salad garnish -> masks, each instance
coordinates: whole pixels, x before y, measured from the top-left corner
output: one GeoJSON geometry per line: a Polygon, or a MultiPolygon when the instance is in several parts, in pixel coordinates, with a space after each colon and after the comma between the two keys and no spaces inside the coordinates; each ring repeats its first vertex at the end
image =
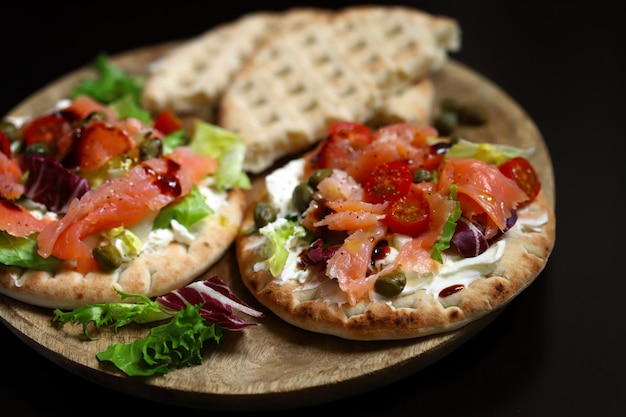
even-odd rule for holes
{"type": "Polygon", "coordinates": [[[206,280],[197,281],[152,300],[146,296],[119,291],[121,302],[93,304],[66,311],[56,308],[53,312],[53,323],[60,329],[67,323],[82,325],[84,336],[90,340],[97,340],[90,332],[90,326],[97,330],[103,327],[111,328],[116,332],[122,327],[132,322],[142,324],[169,320],[168,322],[151,328],[147,336],[128,344],[114,344],[96,355],[100,361],[109,361],[129,376],[149,376],[168,373],[171,369],[202,364],[202,349],[205,342],[211,340],[218,344],[226,331],[237,331],[259,324],[242,318],[235,313],[242,313],[255,318],[264,317],[263,313],[253,308],[236,296],[219,276],[214,276],[206,280]]]}

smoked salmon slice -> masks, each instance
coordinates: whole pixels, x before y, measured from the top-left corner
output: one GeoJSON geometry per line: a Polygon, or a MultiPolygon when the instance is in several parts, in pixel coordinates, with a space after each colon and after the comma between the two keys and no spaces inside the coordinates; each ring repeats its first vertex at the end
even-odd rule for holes
{"type": "Polygon", "coordinates": [[[451,184],[456,184],[458,197],[464,216],[470,219],[482,213],[486,213],[488,217],[485,234],[487,238],[494,236],[498,230],[506,230],[506,220],[512,215],[512,211],[521,203],[528,199],[526,193],[518,186],[516,182],[503,175],[497,167],[481,160],[469,158],[462,158],[450,157],[445,161],[440,170],[440,176],[437,190],[446,193],[451,184]]]}
{"type": "Polygon", "coordinates": [[[42,231],[50,221],[38,219],[23,207],[11,201],[0,198],[0,217],[2,221],[1,229],[12,236],[26,238],[34,233],[42,231]]]}
{"type": "Polygon", "coordinates": [[[3,152],[0,152],[0,197],[1,197],[11,200],[15,200],[22,196],[25,187],[20,182],[22,175],[22,171],[17,160],[8,158],[3,152]]]}
{"type": "Polygon", "coordinates": [[[378,242],[384,238],[387,228],[382,222],[377,222],[369,227],[356,230],[347,237],[341,246],[328,261],[326,271],[327,276],[338,281],[339,286],[348,296],[349,301],[351,305],[355,304],[374,286],[375,280],[372,276],[366,277],[371,261],[373,252],[378,242]]]}
{"type": "Polygon", "coordinates": [[[191,175],[177,163],[167,158],[150,159],[132,168],[125,176],[113,179],[97,188],[89,191],[71,203],[67,213],[62,219],[55,221],[44,228],[38,236],[39,254],[44,258],[52,256],[65,260],[76,260],[78,272],[85,273],[98,269],[92,250],[84,240],[87,236],[121,226],[130,227],[140,222],[150,214],[159,210],[179,198],[189,193],[193,185],[191,175]]]}

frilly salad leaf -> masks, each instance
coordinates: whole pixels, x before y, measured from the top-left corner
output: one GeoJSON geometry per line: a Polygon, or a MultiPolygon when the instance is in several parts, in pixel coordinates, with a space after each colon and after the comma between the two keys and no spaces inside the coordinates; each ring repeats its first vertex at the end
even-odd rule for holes
{"type": "Polygon", "coordinates": [[[218,343],[226,330],[239,330],[259,323],[249,322],[234,313],[238,312],[253,317],[263,317],[263,313],[254,309],[238,298],[217,275],[209,279],[195,282],[153,300],[145,296],[118,291],[122,302],[94,304],[81,307],[65,312],[59,309],[53,311],[53,324],[60,328],[67,323],[83,325],[83,334],[90,340],[96,339],[89,334],[89,325],[99,329],[106,326],[117,332],[119,328],[133,322],[140,324],[168,320],[170,322],[152,328],[148,336],[129,344],[114,344],[96,355],[99,360],[112,362],[121,370],[130,376],[147,376],[167,373],[171,367],[191,366],[202,362],[201,350],[205,342],[211,339],[218,343]]]}
{"type": "Polygon", "coordinates": [[[189,145],[194,152],[201,155],[207,155],[212,157],[219,161],[219,166],[215,175],[216,185],[219,189],[225,189],[233,186],[244,189],[249,189],[251,186],[250,180],[243,170],[243,163],[245,151],[245,144],[241,136],[231,131],[222,128],[199,120],[195,120],[194,125],[194,132],[189,145]]]}
{"type": "Polygon", "coordinates": [[[172,367],[179,368],[202,364],[202,347],[207,340],[213,340],[218,344],[224,331],[213,324],[208,324],[199,314],[200,305],[179,310],[174,316],[170,322],[151,329],[148,336],[128,344],[117,344],[111,345],[104,351],[97,353],[96,357],[101,361],[109,361],[129,376],[152,376],[156,374],[167,374],[172,367]]]}
{"type": "Polygon", "coordinates": [[[121,99],[126,96],[130,96],[131,101],[135,103],[140,103],[144,80],[140,77],[133,77],[114,65],[107,54],[103,53],[95,58],[91,64],[92,68],[98,73],[96,79],[82,79],[78,86],[72,91],[72,97],[76,97],[80,95],[87,95],[105,104],[110,104],[121,99]]]}

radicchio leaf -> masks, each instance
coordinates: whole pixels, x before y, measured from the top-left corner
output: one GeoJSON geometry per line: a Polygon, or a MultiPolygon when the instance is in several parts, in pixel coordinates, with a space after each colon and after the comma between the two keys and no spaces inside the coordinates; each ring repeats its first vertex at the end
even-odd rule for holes
{"type": "Polygon", "coordinates": [[[28,177],[25,184],[25,196],[38,203],[45,205],[49,211],[61,214],[66,213],[70,204],[75,198],[79,198],[90,189],[89,183],[86,179],[74,174],[69,171],[55,159],[53,157],[34,154],[28,160],[28,177]]]}
{"type": "Polygon", "coordinates": [[[319,238],[314,241],[311,244],[304,252],[302,257],[300,259],[300,263],[305,267],[318,264],[329,260],[340,246],[341,245],[332,245],[325,248],[324,245],[325,244],[324,239],[319,238]]]}
{"type": "Polygon", "coordinates": [[[457,221],[455,232],[451,242],[457,249],[462,256],[467,258],[478,256],[488,249],[491,244],[497,240],[507,231],[515,225],[518,217],[517,212],[513,210],[510,217],[506,221],[506,228],[503,230],[499,230],[497,234],[490,239],[486,239],[484,235],[484,228],[480,223],[471,221],[466,218],[462,217],[457,221]]]}
{"type": "Polygon", "coordinates": [[[484,229],[480,224],[471,221],[464,217],[461,217],[457,222],[455,232],[451,240],[452,243],[463,257],[474,257],[479,255],[489,248],[489,244],[484,235],[484,229]]]}
{"type": "Polygon", "coordinates": [[[201,305],[199,312],[204,319],[221,327],[230,330],[238,330],[255,325],[259,323],[249,322],[233,313],[237,311],[253,317],[264,317],[263,313],[253,308],[237,297],[223,281],[217,275],[206,280],[194,282],[182,288],[174,290],[167,294],[156,299],[157,303],[170,310],[179,310],[189,305],[201,305]]]}

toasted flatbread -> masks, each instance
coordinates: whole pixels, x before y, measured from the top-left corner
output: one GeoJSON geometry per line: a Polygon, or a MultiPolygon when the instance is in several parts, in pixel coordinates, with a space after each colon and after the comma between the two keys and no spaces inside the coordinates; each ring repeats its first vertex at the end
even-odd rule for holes
{"type": "Polygon", "coordinates": [[[224,93],[219,105],[218,124],[243,136],[248,144],[244,168],[256,174],[268,168],[281,157],[303,151],[322,138],[330,124],[338,120],[365,122],[380,115],[387,96],[400,93],[439,69],[447,59],[447,53],[460,48],[460,29],[454,19],[431,15],[415,9],[401,7],[365,6],[348,8],[310,22],[299,29],[272,38],[259,49],[236,75],[224,93]]]}
{"type": "Polygon", "coordinates": [[[142,105],[154,113],[164,109],[170,109],[181,115],[187,115],[201,118],[208,121],[213,121],[215,111],[222,94],[234,76],[254,53],[272,37],[279,33],[288,32],[316,20],[326,18],[330,12],[322,9],[299,7],[280,12],[261,11],[247,14],[235,20],[210,29],[198,36],[180,43],[151,65],[142,94],[142,105]]]}
{"type": "MultiPolygon", "coordinates": [[[[268,254],[264,252],[265,237],[257,233],[244,233],[254,227],[254,204],[250,205],[242,226],[242,232],[237,238],[236,249],[242,280],[254,296],[271,311],[286,322],[306,330],[353,340],[388,340],[413,338],[450,331],[459,328],[488,314],[499,310],[533,282],[546,264],[555,240],[555,216],[542,191],[532,204],[519,212],[517,225],[507,233],[502,256],[493,269],[476,278],[462,290],[445,297],[428,290],[428,283],[424,288],[390,297],[382,297],[362,300],[354,305],[344,302],[336,302],[330,297],[326,298],[321,294],[332,294],[337,285],[334,281],[324,277],[322,272],[304,279],[295,276],[284,279],[276,279],[264,264],[268,254]]],[[[446,276],[445,288],[454,288],[458,278],[463,281],[463,274],[446,276]]],[[[267,199],[267,194],[262,192],[259,202],[267,199]]]]}
{"type": "Polygon", "coordinates": [[[371,126],[384,125],[404,122],[430,124],[433,116],[433,109],[436,91],[434,84],[430,76],[409,86],[403,90],[384,97],[382,106],[378,109],[366,123],[371,126]]]}
{"type": "Polygon", "coordinates": [[[121,301],[120,296],[115,290],[152,297],[162,295],[187,284],[200,275],[221,258],[232,245],[243,217],[245,208],[245,193],[239,189],[233,189],[227,192],[225,204],[214,208],[215,212],[193,226],[194,239],[188,243],[177,242],[173,240],[161,247],[157,247],[141,254],[112,272],[90,272],[84,275],[68,266],[54,273],[0,265],[0,293],[29,304],[43,307],[69,309],[90,304],[121,301]]]}

